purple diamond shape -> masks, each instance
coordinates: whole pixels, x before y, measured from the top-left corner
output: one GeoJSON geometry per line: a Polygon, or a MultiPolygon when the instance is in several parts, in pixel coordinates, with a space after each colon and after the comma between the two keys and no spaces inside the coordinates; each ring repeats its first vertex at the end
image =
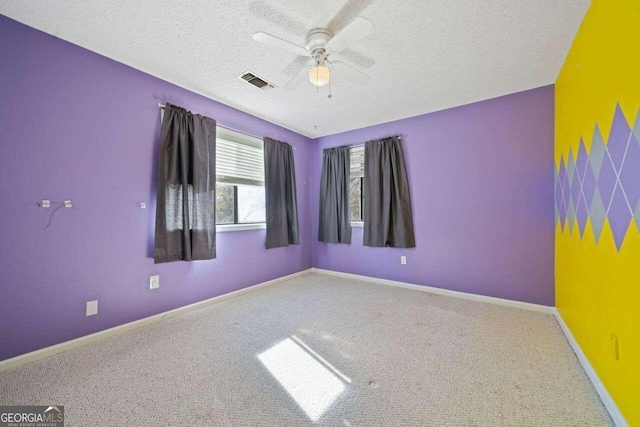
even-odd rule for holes
{"type": "Polygon", "coordinates": [[[559,182],[561,182],[562,183],[566,175],[566,166],[563,158],[561,155],[560,164],[560,165],[558,173],[559,182]]]}
{"type": "Polygon", "coordinates": [[[566,166],[564,161],[563,156],[561,156],[560,163],[560,167],[558,175],[558,194],[556,195],[559,199],[558,207],[558,211],[561,228],[564,232],[564,227],[567,214],[567,203],[568,195],[565,194],[564,189],[566,188],[567,182],[566,166]]]}
{"type": "Polygon", "coordinates": [[[576,220],[581,238],[583,237],[589,211],[589,207],[585,202],[583,195],[583,184],[582,182],[584,175],[586,169],[592,169],[588,167],[588,156],[582,138],[581,138],[577,156],[576,159],[576,168],[574,176],[574,180],[572,186],[572,197],[575,202],[576,214],[576,220]]]}
{"type": "Polygon", "coordinates": [[[577,169],[573,176],[570,193],[573,199],[576,204],[576,208],[581,195],[581,184],[580,180],[583,178],[579,175],[577,169]]]}
{"type": "Polygon", "coordinates": [[[565,197],[565,193],[567,192],[568,188],[566,184],[567,183],[567,179],[566,166],[562,157],[561,158],[560,162],[561,162],[560,168],[558,176],[558,181],[561,192],[562,200],[562,204],[566,205],[568,197],[565,197]]]}
{"type": "Polygon", "coordinates": [[[579,174],[581,178],[584,174],[584,171],[588,164],[588,155],[583,141],[581,137],[576,163],[576,170],[579,174]]]}
{"type": "Polygon", "coordinates": [[[562,206],[562,195],[559,186],[555,193],[555,204],[558,209],[559,209],[560,206],[562,206]]]}
{"type": "Polygon", "coordinates": [[[567,171],[567,175],[569,179],[569,180],[570,185],[572,181],[575,173],[575,161],[573,155],[572,148],[569,148],[569,153],[567,161],[566,169],[567,171]]]}
{"type": "Polygon", "coordinates": [[[589,215],[591,222],[595,240],[596,244],[598,243],[600,238],[603,226],[606,219],[606,208],[603,203],[599,192],[596,188],[594,195],[592,203],[589,210],[589,215]]]}
{"type": "Polygon", "coordinates": [[[586,202],[587,206],[591,206],[596,186],[596,182],[595,177],[593,171],[591,167],[587,167],[583,178],[582,185],[583,197],[586,202]]]}
{"type": "Polygon", "coordinates": [[[616,173],[610,160],[607,154],[605,154],[598,181],[598,188],[602,197],[602,200],[606,209],[609,205],[616,185],[617,179],[616,173]]]}
{"type": "Polygon", "coordinates": [[[613,234],[616,245],[618,251],[620,251],[622,245],[633,215],[630,210],[625,197],[620,186],[616,186],[610,206],[607,215],[613,234]]]}
{"type": "Polygon", "coordinates": [[[640,145],[636,140],[634,135],[631,135],[631,140],[626,153],[620,176],[620,181],[631,207],[635,207],[640,200],[640,145]]]}
{"type": "Polygon", "coordinates": [[[604,158],[605,154],[605,147],[603,139],[598,125],[596,123],[595,127],[590,150],[589,157],[589,161],[593,170],[596,180],[599,176],[600,171],[604,158]]]}
{"type": "Polygon", "coordinates": [[[568,226],[568,230],[570,234],[572,234],[574,230],[574,224],[576,216],[576,211],[575,204],[571,197],[569,199],[567,210],[568,226]]]}
{"type": "MultiPolygon", "coordinates": [[[[616,171],[619,171],[623,160],[631,132],[631,130],[619,105],[617,104],[612,125],[607,145],[607,150],[615,167],[616,171]]],[[[605,154],[605,164],[606,162],[606,156],[605,154]]]]}
{"type": "Polygon", "coordinates": [[[584,232],[588,216],[589,216],[589,209],[585,202],[584,198],[580,197],[576,211],[576,218],[578,223],[581,239],[584,235],[584,232]]]}
{"type": "Polygon", "coordinates": [[[558,208],[561,228],[564,232],[564,228],[567,215],[567,210],[566,205],[567,204],[563,203],[558,208]]]}
{"type": "Polygon", "coordinates": [[[558,176],[558,174],[556,171],[555,176],[555,188],[554,190],[555,204],[558,210],[562,203],[562,195],[561,182],[558,176]]]}

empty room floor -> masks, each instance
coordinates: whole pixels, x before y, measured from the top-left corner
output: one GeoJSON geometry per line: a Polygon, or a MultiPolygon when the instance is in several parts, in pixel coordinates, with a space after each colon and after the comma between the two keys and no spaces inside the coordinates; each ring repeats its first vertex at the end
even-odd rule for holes
{"type": "Polygon", "coordinates": [[[80,347],[0,374],[0,399],[4,405],[64,405],[67,425],[221,425],[225,426],[290,425],[371,426],[376,425],[480,426],[612,426],[610,418],[552,315],[314,273],[302,276],[216,303],[189,313],[80,347]]]}

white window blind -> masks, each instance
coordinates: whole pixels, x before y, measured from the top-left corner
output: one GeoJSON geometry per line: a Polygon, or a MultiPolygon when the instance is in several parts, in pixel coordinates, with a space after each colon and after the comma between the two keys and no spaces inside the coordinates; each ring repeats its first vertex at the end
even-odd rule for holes
{"type": "Polygon", "coordinates": [[[359,146],[354,146],[350,148],[350,178],[359,178],[364,177],[364,144],[359,146]]]}
{"type": "Polygon", "coordinates": [[[263,141],[257,138],[223,128],[217,127],[216,150],[216,169],[217,181],[223,183],[237,185],[241,185],[264,186],[264,166],[263,141]]]}

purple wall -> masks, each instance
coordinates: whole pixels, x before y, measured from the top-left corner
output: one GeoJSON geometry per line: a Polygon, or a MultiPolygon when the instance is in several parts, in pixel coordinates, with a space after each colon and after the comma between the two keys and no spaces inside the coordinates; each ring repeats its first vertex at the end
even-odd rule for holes
{"type": "Polygon", "coordinates": [[[311,157],[311,206],[314,267],[432,286],[441,288],[554,306],[554,222],[553,189],[554,93],[552,85],[447,110],[317,139],[311,157]],[[322,149],[342,145],[351,145],[394,134],[401,134],[410,183],[417,247],[412,249],[362,247],[362,228],[354,228],[352,245],[317,243],[319,181],[321,168],[322,149]],[[400,265],[400,255],[408,256],[408,265],[400,265]]]}
{"type": "Polygon", "coordinates": [[[2,95],[0,175],[0,354],[1,360],[311,267],[308,166],[311,149],[310,139],[198,95],[61,40],[0,16],[0,91],[2,95]],[[166,100],[216,119],[219,123],[260,136],[265,135],[289,142],[295,147],[301,238],[301,246],[264,250],[265,230],[218,233],[218,260],[154,265],[152,255],[155,204],[156,160],[160,121],[158,103],[166,100]],[[49,230],[43,231],[52,210],[33,207],[42,198],[57,201],[69,198],[75,203],[75,209],[58,211],[49,230]],[[85,301],[99,299],[99,315],[85,318],[85,301]],[[148,291],[148,275],[161,274],[161,289],[148,291]],[[141,210],[137,203],[146,202],[149,208],[141,210]]]}
{"type": "Polygon", "coordinates": [[[0,90],[2,95],[0,183],[0,360],[45,347],[311,267],[324,268],[542,304],[554,304],[553,275],[553,87],[546,87],[449,110],[313,140],[183,89],[0,16],[0,90]],[[218,233],[218,260],[154,265],[152,260],[156,172],[155,168],[160,121],[157,103],[169,101],[214,118],[220,123],[256,135],[265,135],[292,143],[296,156],[301,245],[265,251],[265,230],[218,233]],[[351,246],[316,242],[321,151],[325,147],[356,143],[392,134],[402,134],[412,194],[417,245],[415,249],[363,248],[361,228],[355,228],[351,246]],[[52,210],[33,207],[41,199],[73,200],[76,208],[59,210],[49,230],[43,231],[52,210]],[[85,301],[99,299],[99,315],[85,318],[85,301]],[[161,274],[161,289],[148,291],[148,275],[161,274]],[[408,265],[400,266],[399,255],[408,255],[408,265]],[[138,202],[147,202],[147,210],[138,209],[138,202]]]}

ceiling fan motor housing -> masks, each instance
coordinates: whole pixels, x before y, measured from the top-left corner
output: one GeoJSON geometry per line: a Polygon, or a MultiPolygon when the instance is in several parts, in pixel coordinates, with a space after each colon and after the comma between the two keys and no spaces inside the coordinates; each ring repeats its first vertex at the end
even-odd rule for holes
{"type": "Polygon", "coordinates": [[[333,33],[329,30],[325,28],[315,28],[307,33],[305,46],[314,56],[317,52],[314,51],[321,49],[324,50],[326,44],[334,37],[333,33]]]}

